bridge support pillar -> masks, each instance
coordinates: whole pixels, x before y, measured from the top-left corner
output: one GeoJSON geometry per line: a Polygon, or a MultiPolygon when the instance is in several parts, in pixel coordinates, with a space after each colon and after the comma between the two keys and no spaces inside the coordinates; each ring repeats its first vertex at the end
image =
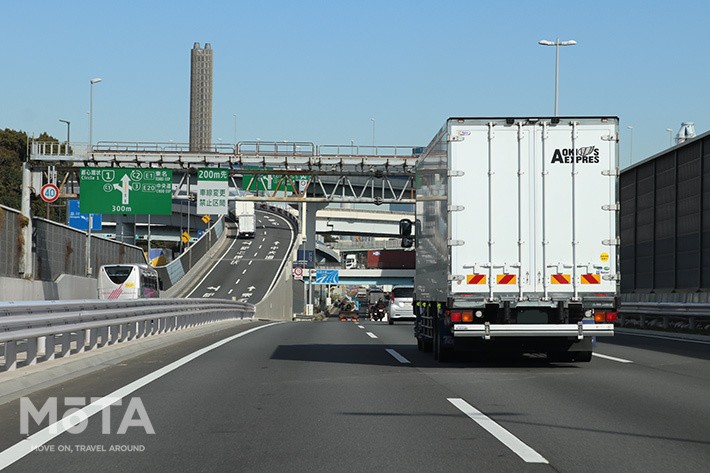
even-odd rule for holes
{"type": "Polygon", "coordinates": [[[29,162],[24,162],[22,169],[21,209],[22,218],[23,217],[20,230],[22,242],[19,258],[19,271],[20,277],[27,279],[32,279],[33,275],[32,240],[32,221],[30,195],[32,183],[32,174],[29,162]]]}
{"type": "MultiPolygon", "coordinates": [[[[302,205],[303,213],[301,221],[304,230],[301,234],[305,234],[301,248],[306,255],[310,254],[313,255],[314,261],[317,261],[316,256],[316,212],[323,209],[329,204],[325,203],[303,203],[302,205]]],[[[307,304],[313,304],[313,293],[311,281],[309,281],[308,288],[308,295],[306,301],[307,304]]]]}
{"type": "Polygon", "coordinates": [[[121,214],[115,214],[116,226],[116,240],[128,244],[135,245],[136,241],[135,220],[134,216],[123,215],[121,214]]]}

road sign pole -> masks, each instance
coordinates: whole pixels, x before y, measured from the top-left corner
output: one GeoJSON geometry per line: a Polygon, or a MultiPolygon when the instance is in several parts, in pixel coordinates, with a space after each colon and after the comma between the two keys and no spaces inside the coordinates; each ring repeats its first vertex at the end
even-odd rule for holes
{"type": "Polygon", "coordinates": [[[92,273],[91,260],[91,246],[92,224],[93,224],[92,219],[93,214],[89,213],[88,216],[87,243],[86,241],[86,257],[85,255],[86,263],[86,276],[90,278],[92,273]]]}
{"type": "MultiPolygon", "coordinates": [[[[188,173],[187,186],[187,197],[188,195],[187,204],[187,233],[190,234],[190,177],[188,173]]],[[[188,249],[190,245],[190,239],[188,239],[187,246],[188,249]]],[[[191,263],[190,266],[191,268],[191,263]]]]}
{"type": "Polygon", "coordinates": [[[313,278],[312,280],[313,274],[313,269],[309,269],[309,279],[308,298],[308,302],[311,306],[312,305],[313,289],[312,290],[313,282],[313,278]]]}
{"type": "Polygon", "coordinates": [[[305,315],[306,310],[307,298],[307,286],[304,279],[303,281],[302,279],[303,285],[303,303],[304,305],[303,309],[305,315]]]}
{"type": "Polygon", "coordinates": [[[147,233],[147,239],[148,259],[150,265],[151,259],[151,218],[150,214],[148,214],[147,219],[148,226],[147,233]]]}

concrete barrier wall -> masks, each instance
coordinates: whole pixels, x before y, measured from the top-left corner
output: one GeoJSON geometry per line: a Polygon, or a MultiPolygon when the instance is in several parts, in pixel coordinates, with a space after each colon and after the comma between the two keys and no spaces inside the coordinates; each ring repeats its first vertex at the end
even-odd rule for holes
{"type": "Polygon", "coordinates": [[[256,317],[259,318],[277,320],[292,320],[293,316],[293,288],[291,276],[292,273],[290,264],[285,266],[271,292],[260,302],[256,306],[256,317]]]}
{"type": "Polygon", "coordinates": [[[45,281],[29,280],[11,277],[0,277],[0,301],[31,301],[54,300],[97,299],[97,281],[91,278],[69,275],[62,275],[55,281],[45,281]]]}
{"type": "MultiPolygon", "coordinates": [[[[225,219],[223,215],[217,222],[183,253],[176,259],[165,266],[160,266],[156,267],[161,281],[163,285],[163,290],[168,290],[180,282],[185,275],[194,267],[199,265],[201,259],[217,244],[222,241],[222,237],[226,235],[225,228],[225,219]]],[[[177,297],[173,295],[169,297],[177,297]]]]}

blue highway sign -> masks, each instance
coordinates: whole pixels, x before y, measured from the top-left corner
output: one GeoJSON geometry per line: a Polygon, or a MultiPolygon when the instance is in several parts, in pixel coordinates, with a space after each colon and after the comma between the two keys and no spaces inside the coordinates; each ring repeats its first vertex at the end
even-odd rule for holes
{"type": "Polygon", "coordinates": [[[334,270],[316,270],[316,278],[314,284],[339,284],[339,277],[338,270],[336,269],[334,270]]]}

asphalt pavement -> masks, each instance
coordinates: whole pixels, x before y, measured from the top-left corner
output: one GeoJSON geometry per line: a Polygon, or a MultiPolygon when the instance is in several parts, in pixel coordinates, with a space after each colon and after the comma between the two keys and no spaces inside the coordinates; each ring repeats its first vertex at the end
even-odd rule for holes
{"type": "Polygon", "coordinates": [[[195,285],[188,293],[189,298],[209,298],[232,299],[256,304],[263,299],[274,283],[283,265],[289,258],[295,239],[295,230],[289,220],[275,213],[256,211],[256,230],[254,239],[233,239],[227,250],[208,273],[199,281],[194,281],[195,285]]]}
{"type": "MultiPolygon", "coordinates": [[[[112,407],[110,422],[102,423],[102,412],[88,419],[82,433],[63,432],[8,466],[8,471],[238,471],[542,471],[597,472],[601,471],[704,472],[710,464],[710,352],[708,343],[654,339],[621,334],[599,343],[592,363],[555,364],[537,356],[510,361],[462,361],[441,365],[415,347],[411,323],[341,322],[331,319],[321,322],[254,323],[224,335],[220,345],[213,345],[218,337],[192,340],[163,349],[158,356],[143,356],[65,386],[48,389],[31,397],[38,407],[51,396],[60,396],[60,412],[64,410],[64,397],[122,395],[122,407],[112,407]],[[132,416],[125,434],[116,433],[128,412],[132,416]],[[139,402],[145,410],[127,408],[139,402]]],[[[19,402],[0,406],[0,420],[5,428],[0,437],[0,463],[43,435],[41,431],[19,444],[19,402]]],[[[30,418],[31,434],[48,424],[36,427],[30,418]]]]}

